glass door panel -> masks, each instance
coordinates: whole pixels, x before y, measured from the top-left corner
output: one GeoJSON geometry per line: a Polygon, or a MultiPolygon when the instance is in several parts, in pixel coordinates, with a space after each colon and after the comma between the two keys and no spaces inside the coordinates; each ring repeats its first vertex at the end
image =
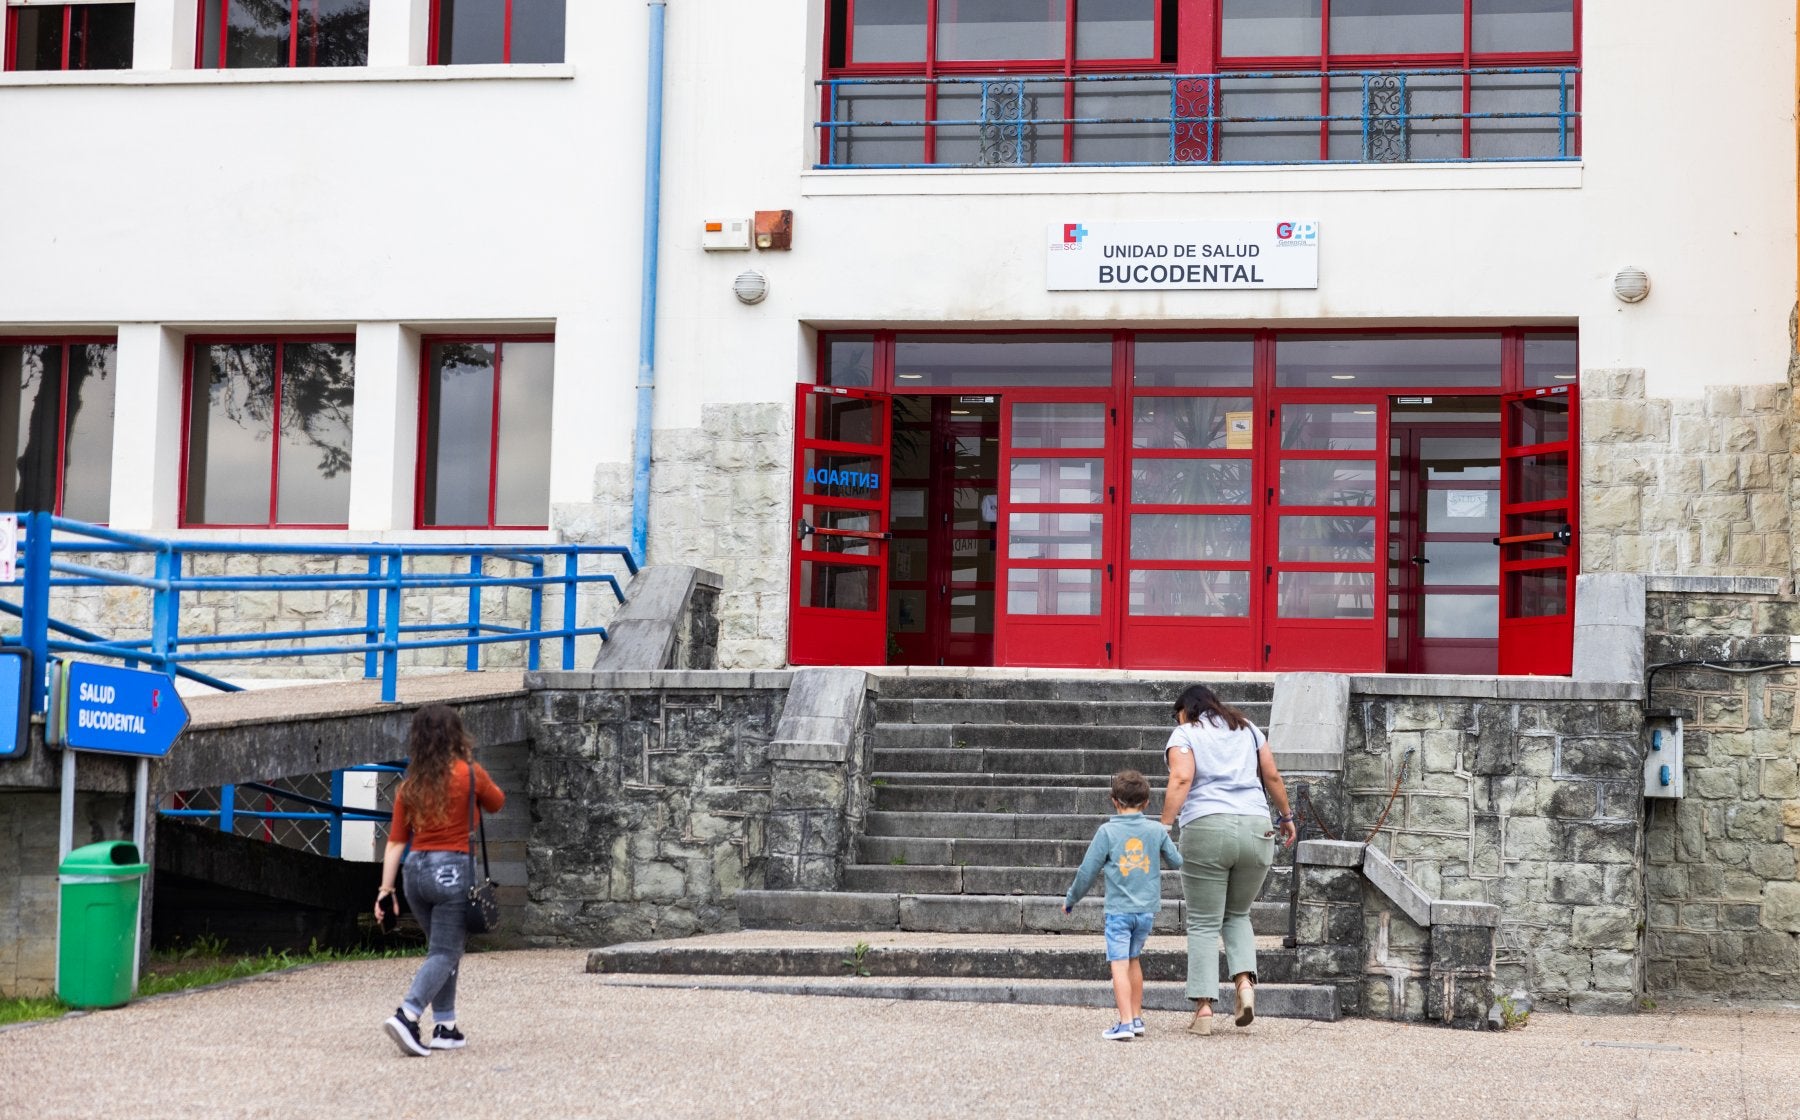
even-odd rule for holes
{"type": "Polygon", "coordinates": [[[794,534],[790,605],[790,661],[795,664],[886,665],[889,616],[887,589],[892,534],[888,531],[890,400],[884,393],[805,385],[797,388],[794,500],[794,534]]]}
{"type": "Polygon", "coordinates": [[[1073,400],[1067,392],[1046,400],[1023,391],[1001,399],[999,476],[1004,482],[997,505],[1004,531],[997,567],[999,586],[994,639],[996,664],[1023,666],[1109,667],[1115,663],[1110,633],[1115,572],[1112,557],[1117,488],[1108,440],[1116,422],[1105,395],[1073,400]]]}
{"type": "Polygon", "coordinates": [[[1578,395],[1574,385],[1557,385],[1503,396],[1500,530],[1495,539],[1501,578],[1498,615],[1500,673],[1523,675],[1567,675],[1572,669],[1573,619],[1578,513],[1571,486],[1577,461],[1578,395]]]}

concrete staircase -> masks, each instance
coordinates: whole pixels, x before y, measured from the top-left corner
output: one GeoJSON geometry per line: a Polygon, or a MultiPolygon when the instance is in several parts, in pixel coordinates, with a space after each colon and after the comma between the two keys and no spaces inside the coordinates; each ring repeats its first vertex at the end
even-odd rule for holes
{"type": "MultiPolygon", "coordinates": [[[[1069,916],[1061,913],[1061,900],[1099,823],[1111,812],[1108,790],[1111,774],[1125,767],[1140,769],[1152,782],[1151,814],[1159,811],[1173,701],[1188,681],[1077,680],[896,677],[883,680],[876,732],[873,810],[839,892],[746,891],[738,895],[740,919],[746,928],[875,931],[1030,933],[1096,931],[1100,924],[1103,891],[1098,887],[1069,916]]],[[[1287,867],[1276,868],[1252,916],[1259,934],[1279,935],[1287,932],[1287,867]]],[[[1266,728],[1272,685],[1247,682],[1218,685],[1221,696],[1266,728]]],[[[1158,933],[1185,929],[1179,873],[1165,869],[1158,933]]]]}
{"type": "MultiPolygon", "coordinates": [[[[615,983],[666,983],[792,994],[1111,1005],[1100,938],[1104,893],[1098,889],[1065,916],[1060,902],[1095,830],[1111,810],[1107,788],[1115,770],[1132,766],[1152,779],[1151,813],[1159,811],[1173,701],[1189,681],[894,676],[883,680],[874,743],[873,805],[839,891],[741,891],[736,897],[743,934],[608,947],[592,952],[588,968],[615,983]]],[[[1287,929],[1289,868],[1276,868],[1252,916],[1259,935],[1260,1011],[1266,1015],[1335,1020],[1338,1006],[1334,989],[1292,983],[1295,953],[1278,939],[1287,929]]],[[[1185,1011],[1185,939],[1185,914],[1178,871],[1164,871],[1162,907],[1145,961],[1148,1007],[1185,1011]]],[[[1266,681],[1220,684],[1219,694],[1266,728],[1273,687],[1266,681]]]]}

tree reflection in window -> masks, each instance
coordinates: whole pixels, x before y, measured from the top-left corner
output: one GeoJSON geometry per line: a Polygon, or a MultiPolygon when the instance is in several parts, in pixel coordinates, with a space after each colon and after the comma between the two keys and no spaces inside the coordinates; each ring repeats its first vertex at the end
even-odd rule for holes
{"type": "Polygon", "coordinates": [[[198,66],[205,68],[343,67],[368,65],[369,0],[201,0],[203,17],[198,66]]]}
{"type": "Polygon", "coordinates": [[[104,522],[109,514],[115,349],[113,342],[22,342],[0,347],[0,441],[9,441],[2,453],[15,462],[13,510],[47,510],[80,520],[104,522]]]}

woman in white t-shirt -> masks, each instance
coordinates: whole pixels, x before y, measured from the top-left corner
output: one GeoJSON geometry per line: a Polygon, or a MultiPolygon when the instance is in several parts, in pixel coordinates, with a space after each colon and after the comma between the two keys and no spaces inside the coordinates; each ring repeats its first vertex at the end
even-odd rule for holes
{"type": "Polygon", "coordinates": [[[1187,996],[1197,1004],[1190,1032],[1210,1035],[1213,1021],[1212,1001],[1220,990],[1219,951],[1223,939],[1226,970],[1236,985],[1236,1024],[1245,1027],[1254,1020],[1255,942],[1249,911],[1262,888],[1273,859],[1277,834],[1284,846],[1295,843],[1296,831],[1284,784],[1265,737],[1240,711],[1221,701],[1209,688],[1197,685],[1184,691],[1174,707],[1177,725],[1165,748],[1169,777],[1162,810],[1163,825],[1181,824],[1179,846],[1184,862],[1181,871],[1188,930],[1187,996]],[[1269,801],[1280,812],[1271,826],[1269,801]]]}

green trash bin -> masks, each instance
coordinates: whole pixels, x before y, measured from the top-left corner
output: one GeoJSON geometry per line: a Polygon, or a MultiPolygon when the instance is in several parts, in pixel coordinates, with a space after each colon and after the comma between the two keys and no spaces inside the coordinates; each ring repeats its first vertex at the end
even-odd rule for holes
{"type": "Polygon", "coordinates": [[[61,896],[58,951],[57,994],[66,1004],[81,1008],[107,1008],[125,1005],[133,995],[141,878],[150,871],[133,842],[109,841],[74,849],[59,867],[61,896]]]}

